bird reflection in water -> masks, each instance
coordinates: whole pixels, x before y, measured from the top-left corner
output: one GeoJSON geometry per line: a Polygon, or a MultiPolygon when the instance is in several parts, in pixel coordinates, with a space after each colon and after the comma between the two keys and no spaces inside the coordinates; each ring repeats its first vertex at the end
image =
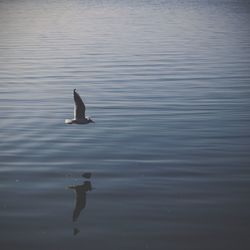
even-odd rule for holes
{"type": "Polygon", "coordinates": [[[76,198],[75,207],[73,213],[73,221],[75,222],[78,218],[81,212],[86,206],[86,196],[87,192],[92,190],[91,182],[89,181],[83,181],[85,182],[81,185],[69,186],[69,188],[75,190],[76,198]]]}
{"type": "MultiPolygon", "coordinates": [[[[86,200],[87,192],[92,190],[92,186],[90,181],[83,181],[85,182],[81,185],[76,185],[67,187],[70,189],[73,189],[75,192],[75,205],[73,213],[73,222],[76,222],[81,212],[86,206],[86,200]]],[[[75,235],[79,233],[81,231],[77,228],[74,228],[73,233],[75,235]]],[[[86,176],[82,176],[89,179],[91,175],[92,174],[86,174],[86,176]]]]}

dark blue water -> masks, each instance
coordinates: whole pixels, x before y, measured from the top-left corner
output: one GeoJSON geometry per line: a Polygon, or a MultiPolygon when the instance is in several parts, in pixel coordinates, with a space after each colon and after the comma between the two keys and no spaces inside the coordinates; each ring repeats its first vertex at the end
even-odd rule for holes
{"type": "Polygon", "coordinates": [[[0,5],[0,245],[2,250],[57,250],[80,249],[138,250],[145,249],[159,250],[208,249],[249,249],[250,191],[250,56],[250,6],[248,1],[224,0],[118,1],[87,1],[81,0],[65,1],[8,1],[2,0],[0,5]],[[72,92],[75,87],[84,99],[87,108],[86,112],[96,123],[86,125],[64,125],[64,119],[73,117],[73,97],[72,92]]]}

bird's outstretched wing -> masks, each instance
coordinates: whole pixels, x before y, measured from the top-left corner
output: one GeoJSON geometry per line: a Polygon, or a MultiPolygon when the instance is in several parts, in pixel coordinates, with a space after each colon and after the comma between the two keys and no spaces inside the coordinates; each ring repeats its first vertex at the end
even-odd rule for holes
{"type": "Polygon", "coordinates": [[[86,191],[84,187],[84,185],[78,185],[76,186],[69,186],[69,188],[75,190],[76,197],[76,201],[75,206],[73,213],[73,221],[76,221],[78,218],[82,210],[85,208],[86,204],[86,191]]]}
{"type": "Polygon", "coordinates": [[[76,89],[74,89],[74,103],[75,101],[74,110],[74,119],[78,120],[79,119],[85,119],[85,109],[86,109],[84,104],[80,96],[76,91],[76,89]]]}

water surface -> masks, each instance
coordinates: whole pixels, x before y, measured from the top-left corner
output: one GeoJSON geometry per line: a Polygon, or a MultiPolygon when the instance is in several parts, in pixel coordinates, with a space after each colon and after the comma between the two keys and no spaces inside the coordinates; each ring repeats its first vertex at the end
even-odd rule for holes
{"type": "Polygon", "coordinates": [[[250,147],[250,31],[250,6],[247,1],[221,0],[121,1],[117,0],[95,1],[33,1],[29,0],[13,1],[0,1],[0,218],[0,243],[4,250],[23,249],[27,250],[106,249],[114,250],[141,249],[163,250],[204,249],[247,249],[249,235],[250,147]],[[87,105],[87,112],[97,123],[82,126],[64,125],[64,119],[73,117],[73,99],[72,92],[76,87],[87,105]]]}

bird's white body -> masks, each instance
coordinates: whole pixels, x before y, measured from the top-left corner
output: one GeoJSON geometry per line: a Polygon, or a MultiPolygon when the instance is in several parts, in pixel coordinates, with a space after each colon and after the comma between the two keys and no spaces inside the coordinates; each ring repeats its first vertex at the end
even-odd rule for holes
{"type": "Polygon", "coordinates": [[[86,117],[85,119],[65,119],[65,123],[68,124],[87,124],[94,121],[91,120],[90,122],[89,118],[86,117]]]}
{"type": "Polygon", "coordinates": [[[87,124],[93,122],[95,122],[88,117],[85,117],[85,111],[86,109],[84,104],[80,96],[76,91],[76,89],[75,88],[73,92],[74,98],[74,118],[72,119],[66,119],[65,122],[67,124],[87,124]]]}

